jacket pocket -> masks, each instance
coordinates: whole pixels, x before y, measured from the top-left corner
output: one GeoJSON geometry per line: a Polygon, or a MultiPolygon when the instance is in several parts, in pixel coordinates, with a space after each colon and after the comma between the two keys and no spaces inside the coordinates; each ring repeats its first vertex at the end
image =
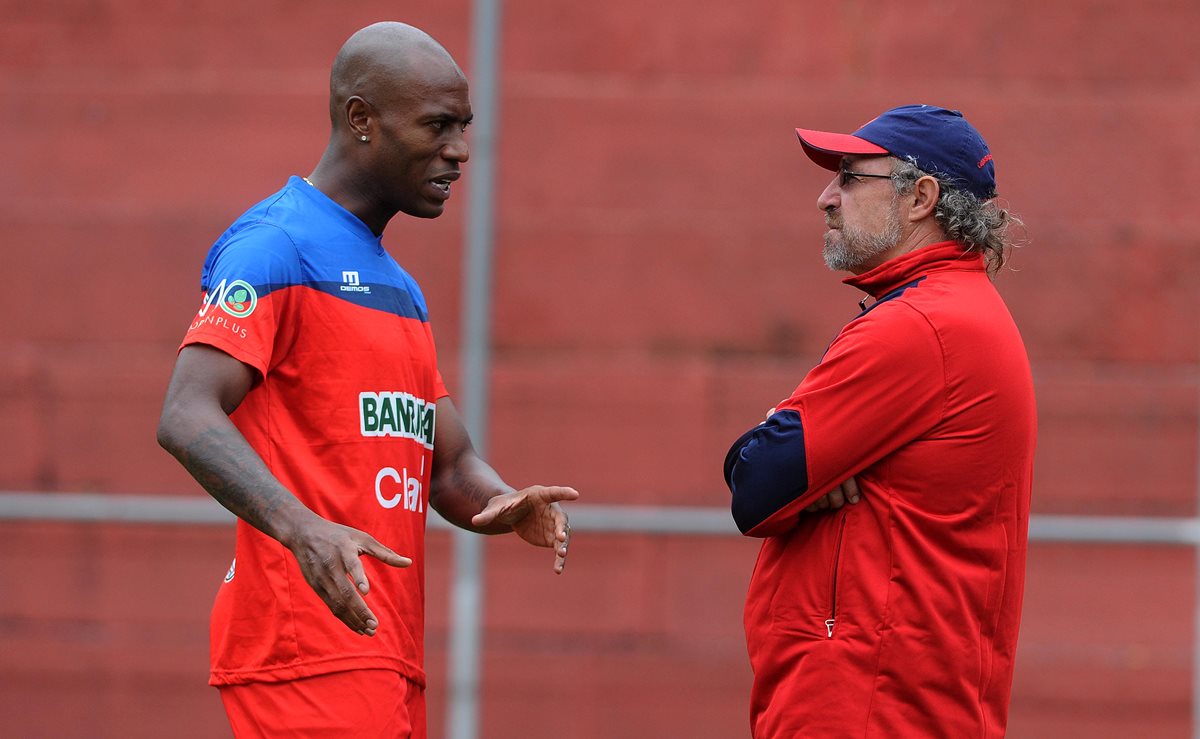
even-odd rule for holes
{"type": "Polygon", "coordinates": [[[812,639],[829,640],[836,634],[838,609],[837,596],[840,565],[847,511],[843,509],[833,513],[813,515],[803,528],[795,533],[775,563],[763,562],[760,571],[777,580],[770,608],[772,628],[777,631],[812,639]]]}
{"type": "Polygon", "coordinates": [[[839,522],[838,522],[832,561],[829,590],[830,596],[830,606],[825,624],[828,638],[833,638],[837,615],[837,587],[842,545],[846,526],[846,509],[838,512],[839,522]]]}

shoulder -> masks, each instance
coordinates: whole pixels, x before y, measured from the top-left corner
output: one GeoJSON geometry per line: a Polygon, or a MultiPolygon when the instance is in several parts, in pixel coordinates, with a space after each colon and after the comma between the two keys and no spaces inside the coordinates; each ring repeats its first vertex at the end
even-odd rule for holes
{"type": "Polygon", "coordinates": [[[301,242],[306,223],[312,220],[311,214],[305,213],[305,204],[295,191],[294,186],[290,182],[287,186],[252,206],[232,223],[213,245],[209,255],[209,259],[240,259],[271,258],[298,259],[297,246],[301,242]]]}
{"type": "Polygon", "coordinates": [[[215,255],[225,258],[279,257],[298,259],[297,241],[287,228],[279,224],[266,220],[240,221],[228,230],[214,246],[212,251],[215,255]]]}
{"type": "Polygon", "coordinates": [[[823,377],[845,380],[856,377],[894,377],[895,373],[931,373],[930,378],[944,375],[945,354],[939,333],[922,312],[908,304],[893,300],[877,306],[847,324],[827,349],[815,372],[823,377]]]}
{"type": "Polygon", "coordinates": [[[235,277],[255,284],[278,281],[289,278],[299,278],[301,265],[296,243],[288,232],[277,224],[262,220],[240,221],[232,226],[211,249],[205,263],[204,277],[235,277]]]}
{"type": "Polygon", "coordinates": [[[904,346],[910,345],[914,340],[925,343],[936,340],[937,329],[932,319],[919,303],[901,297],[876,304],[847,325],[835,342],[849,341],[873,347],[904,346]]]}

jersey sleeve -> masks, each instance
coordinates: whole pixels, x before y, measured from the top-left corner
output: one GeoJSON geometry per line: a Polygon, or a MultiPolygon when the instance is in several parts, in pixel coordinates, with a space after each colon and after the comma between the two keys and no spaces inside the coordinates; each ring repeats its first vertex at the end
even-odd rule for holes
{"type": "Polygon", "coordinates": [[[450,394],[446,386],[440,369],[435,369],[435,389],[434,398],[435,402],[444,397],[449,397],[450,394]]]}
{"type": "Polygon", "coordinates": [[[925,317],[908,305],[887,305],[849,324],[830,347],[823,359],[765,422],[743,434],[730,449],[725,462],[725,477],[732,494],[732,513],[741,532],[753,536],[773,536],[791,531],[803,510],[833,488],[934,427],[944,413],[947,391],[941,342],[925,317]]]}
{"type": "Polygon", "coordinates": [[[200,308],[188,329],[180,348],[199,343],[217,348],[252,367],[263,376],[285,353],[295,329],[294,313],[302,277],[300,261],[294,244],[285,232],[276,226],[258,223],[240,230],[214,246],[205,263],[201,279],[202,297],[200,308]]]}

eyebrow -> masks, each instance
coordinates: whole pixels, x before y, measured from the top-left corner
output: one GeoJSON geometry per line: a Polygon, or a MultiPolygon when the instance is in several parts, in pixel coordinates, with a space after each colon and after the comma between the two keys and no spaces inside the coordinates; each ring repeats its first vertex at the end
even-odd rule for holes
{"type": "MultiPolygon", "coordinates": [[[[885,157],[868,156],[846,155],[840,160],[838,171],[843,171],[869,160],[885,157]]],[[[889,167],[889,172],[892,170],[889,167]]]]}
{"type": "Polygon", "coordinates": [[[467,115],[465,118],[456,113],[449,111],[444,111],[432,117],[444,120],[458,123],[465,126],[470,124],[474,118],[474,114],[467,115]]]}

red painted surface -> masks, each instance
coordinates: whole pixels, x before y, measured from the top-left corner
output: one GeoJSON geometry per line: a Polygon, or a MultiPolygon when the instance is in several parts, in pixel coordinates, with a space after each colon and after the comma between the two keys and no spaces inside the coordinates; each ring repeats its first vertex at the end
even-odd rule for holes
{"type": "MultiPolygon", "coordinates": [[[[1036,513],[1194,515],[1196,503],[1200,324],[1193,317],[1200,265],[1199,68],[1193,60],[1200,5],[1184,0],[1143,3],[865,3],[528,0],[504,5],[491,461],[514,483],[571,482],[592,502],[724,506],[719,467],[728,442],[792,389],[854,308],[859,296],[820,265],[817,196],[827,176],[805,160],[790,130],[797,125],[852,129],[888,106],[923,100],[962,108],[992,143],[1002,196],[1026,219],[1030,240],[998,282],[1029,344],[1039,395],[1040,440],[1034,503],[1036,513]]],[[[327,138],[324,91],[329,60],[350,31],[396,13],[434,33],[470,71],[468,0],[401,8],[372,0],[348,8],[318,3],[143,3],[67,0],[55,3],[0,3],[0,304],[0,489],[203,494],[155,443],[153,430],[175,347],[197,302],[200,264],[211,241],[247,206],[314,164],[327,138]]],[[[757,546],[741,539],[580,535],[567,577],[553,578],[547,558],[505,539],[488,541],[483,726],[490,737],[727,737],[744,735],[749,676],[740,634],[740,604],[757,546]]],[[[0,523],[0,734],[35,737],[219,737],[227,731],[215,691],[205,686],[208,607],[231,554],[232,532],[219,528],[0,523]]],[[[1188,737],[1195,560],[1187,548],[1033,545],[1010,736],[1188,737]]],[[[451,388],[455,387],[464,202],[461,189],[445,219],[394,222],[384,241],[425,287],[451,388]]],[[[449,540],[437,533],[430,542],[429,659],[432,736],[442,735],[449,540]]]]}

